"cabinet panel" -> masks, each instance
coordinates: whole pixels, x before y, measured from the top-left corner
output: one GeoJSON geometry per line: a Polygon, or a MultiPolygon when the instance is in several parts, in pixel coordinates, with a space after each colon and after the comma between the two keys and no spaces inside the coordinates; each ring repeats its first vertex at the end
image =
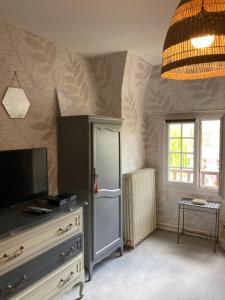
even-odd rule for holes
{"type": "Polygon", "coordinates": [[[116,244],[121,238],[121,197],[120,158],[120,134],[119,127],[111,124],[94,124],[93,131],[93,160],[95,180],[98,187],[98,193],[94,187],[93,204],[94,215],[93,218],[94,239],[93,255],[95,259],[101,256],[116,244]]]}
{"type": "Polygon", "coordinates": [[[120,214],[121,196],[110,198],[112,197],[106,197],[96,198],[94,208],[95,206],[94,222],[95,226],[94,239],[94,256],[97,257],[109,248],[121,238],[121,229],[120,214]]]}
{"type": "Polygon", "coordinates": [[[110,126],[104,127],[99,125],[95,125],[94,129],[94,133],[95,153],[94,152],[95,158],[95,166],[96,172],[98,176],[98,185],[99,189],[107,189],[112,190],[120,188],[120,141],[119,137],[120,133],[109,127],[110,126]]]}

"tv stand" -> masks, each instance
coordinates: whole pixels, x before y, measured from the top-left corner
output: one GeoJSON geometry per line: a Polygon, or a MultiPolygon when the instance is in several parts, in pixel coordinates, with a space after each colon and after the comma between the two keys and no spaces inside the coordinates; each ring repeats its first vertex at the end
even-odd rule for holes
{"type": "Polygon", "coordinates": [[[44,198],[23,203],[15,207],[7,208],[0,210],[0,300],[11,299],[21,300],[36,299],[51,299],[76,285],[80,285],[80,291],[79,300],[82,296],[84,281],[83,250],[83,203],[70,203],[61,207],[51,206],[44,198]],[[29,214],[23,211],[25,207],[33,205],[44,207],[52,209],[52,212],[39,215],[29,214]]]}

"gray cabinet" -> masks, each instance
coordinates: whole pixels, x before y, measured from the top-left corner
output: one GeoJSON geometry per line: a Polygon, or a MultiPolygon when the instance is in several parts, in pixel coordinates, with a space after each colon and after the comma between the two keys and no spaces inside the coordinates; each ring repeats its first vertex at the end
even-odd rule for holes
{"type": "Polygon", "coordinates": [[[59,118],[58,134],[59,180],[59,188],[60,192],[69,192],[77,194],[78,200],[88,202],[88,206],[84,208],[84,241],[85,265],[89,273],[89,279],[91,279],[94,265],[114,252],[119,249],[121,256],[123,251],[122,224],[121,169],[121,142],[120,131],[122,122],[121,119],[88,116],[73,116],[59,118]]]}

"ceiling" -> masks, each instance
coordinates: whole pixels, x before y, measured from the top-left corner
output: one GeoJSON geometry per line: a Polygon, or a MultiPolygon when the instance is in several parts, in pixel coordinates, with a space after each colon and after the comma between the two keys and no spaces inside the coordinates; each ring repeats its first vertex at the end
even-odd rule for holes
{"type": "Polygon", "coordinates": [[[128,50],[135,52],[146,59],[153,64],[157,64],[161,62],[161,53],[166,32],[169,25],[170,19],[178,3],[178,0],[113,0],[109,1],[105,0],[0,0],[0,17],[1,19],[58,43],[73,49],[78,53],[88,56],[99,55],[114,52],[128,50]]]}

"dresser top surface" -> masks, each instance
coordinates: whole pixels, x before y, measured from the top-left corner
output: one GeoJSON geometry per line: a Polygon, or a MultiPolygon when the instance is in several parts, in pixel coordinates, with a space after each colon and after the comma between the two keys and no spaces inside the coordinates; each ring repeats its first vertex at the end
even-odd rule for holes
{"type": "Polygon", "coordinates": [[[77,201],[58,207],[50,204],[44,199],[37,199],[22,203],[17,206],[7,208],[0,210],[0,240],[12,236],[16,235],[34,227],[45,223],[46,222],[56,219],[64,214],[71,212],[85,205],[85,203],[77,201]],[[29,206],[37,206],[51,209],[52,211],[48,213],[44,214],[34,214],[23,211],[29,206]]]}

